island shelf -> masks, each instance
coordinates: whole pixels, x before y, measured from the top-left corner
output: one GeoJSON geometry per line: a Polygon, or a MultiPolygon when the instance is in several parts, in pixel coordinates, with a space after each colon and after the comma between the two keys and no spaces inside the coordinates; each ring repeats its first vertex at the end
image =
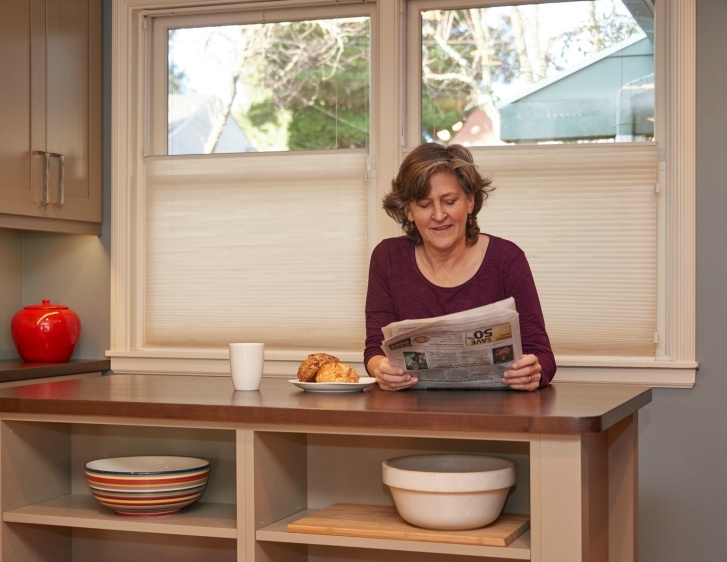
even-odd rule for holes
{"type": "Polygon", "coordinates": [[[594,561],[635,561],[637,411],[651,400],[649,389],[632,387],[591,387],[567,384],[532,394],[509,392],[424,392],[388,393],[375,388],[342,396],[304,393],[279,379],[264,379],[260,392],[235,392],[227,377],[113,375],[96,378],[0,389],[0,498],[2,522],[0,561],[37,562],[47,560],[111,562],[134,559],[186,562],[202,560],[273,562],[323,561],[467,562],[471,560],[594,561]],[[288,531],[288,525],[332,505],[393,506],[393,501],[381,478],[381,461],[397,455],[436,453],[477,453],[508,457],[517,463],[517,483],[506,501],[505,512],[528,517],[530,528],[505,547],[288,531]],[[169,517],[121,517],[96,502],[88,489],[83,472],[84,463],[97,458],[146,454],[198,456],[211,460],[210,480],[201,501],[169,517]]]}

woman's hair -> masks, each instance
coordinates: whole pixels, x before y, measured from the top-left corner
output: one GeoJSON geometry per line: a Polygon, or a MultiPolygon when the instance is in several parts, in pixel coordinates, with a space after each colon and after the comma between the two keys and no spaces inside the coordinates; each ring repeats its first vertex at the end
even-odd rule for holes
{"type": "Polygon", "coordinates": [[[445,146],[435,143],[424,143],[415,148],[402,162],[397,176],[392,182],[392,191],[383,198],[383,207],[388,215],[401,224],[407,236],[417,244],[422,243],[422,238],[414,223],[408,220],[406,211],[408,204],[426,198],[430,191],[430,179],[433,174],[443,171],[452,172],[456,176],[461,187],[467,195],[474,195],[474,208],[468,218],[466,232],[466,243],[470,245],[476,242],[480,230],[477,221],[477,215],[483,204],[495,187],[491,185],[491,179],[482,177],[478,171],[470,151],[462,145],[445,146]]]}

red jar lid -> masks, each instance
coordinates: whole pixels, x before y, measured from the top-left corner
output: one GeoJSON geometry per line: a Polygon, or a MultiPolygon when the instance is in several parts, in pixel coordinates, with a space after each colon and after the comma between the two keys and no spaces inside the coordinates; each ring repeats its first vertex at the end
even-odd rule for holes
{"type": "Polygon", "coordinates": [[[34,310],[39,309],[45,310],[46,309],[68,309],[68,306],[50,303],[50,301],[46,299],[42,299],[42,304],[29,305],[22,307],[25,309],[30,309],[34,310]]]}

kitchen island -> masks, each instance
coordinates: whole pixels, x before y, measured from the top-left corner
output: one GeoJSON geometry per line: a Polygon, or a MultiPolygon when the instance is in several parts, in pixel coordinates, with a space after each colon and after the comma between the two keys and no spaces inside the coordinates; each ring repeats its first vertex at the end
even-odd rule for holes
{"type": "Polygon", "coordinates": [[[114,375],[0,389],[0,500],[3,516],[1,562],[58,560],[108,562],[133,560],[297,562],[306,560],[405,561],[533,560],[537,562],[636,561],[638,410],[651,401],[651,389],[636,386],[557,384],[534,393],[507,391],[409,391],[390,393],[372,387],[362,392],[330,394],[304,392],[281,378],[265,378],[259,392],[235,392],[227,376],[114,375]],[[434,452],[459,452],[491,454],[516,460],[518,481],[505,506],[505,513],[527,516],[530,528],[505,546],[439,542],[375,536],[289,532],[287,526],[333,505],[391,506],[391,496],[381,481],[381,461],[395,456],[434,452]],[[100,506],[89,493],[83,474],[84,463],[98,458],[146,454],[184,455],[208,458],[213,467],[202,501],[174,515],[150,518],[122,517],[100,506]]]}

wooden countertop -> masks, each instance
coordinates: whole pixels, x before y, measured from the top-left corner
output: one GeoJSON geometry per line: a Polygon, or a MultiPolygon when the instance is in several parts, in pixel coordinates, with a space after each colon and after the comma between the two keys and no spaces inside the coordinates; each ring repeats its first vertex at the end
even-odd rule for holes
{"type": "Polygon", "coordinates": [[[0,389],[0,413],[45,414],[80,416],[100,416],[201,421],[205,422],[315,425],[354,427],[567,434],[596,433],[607,429],[651,401],[651,388],[628,385],[595,385],[564,383],[531,393],[515,391],[487,391],[417,390],[386,392],[374,386],[362,392],[338,394],[307,393],[281,378],[264,378],[260,390],[251,392],[234,391],[229,377],[217,376],[121,375],[113,374],[107,376],[36,384],[0,389]]]}
{"type": "Polygon", "coordinates": [[[0,383],[51,377],[106,371],[110,370],[110,359],[95,360],[73,359],[66,362],[58,363],[48,363],[26,362],[21,359],[0,360],[0,383]]]}

